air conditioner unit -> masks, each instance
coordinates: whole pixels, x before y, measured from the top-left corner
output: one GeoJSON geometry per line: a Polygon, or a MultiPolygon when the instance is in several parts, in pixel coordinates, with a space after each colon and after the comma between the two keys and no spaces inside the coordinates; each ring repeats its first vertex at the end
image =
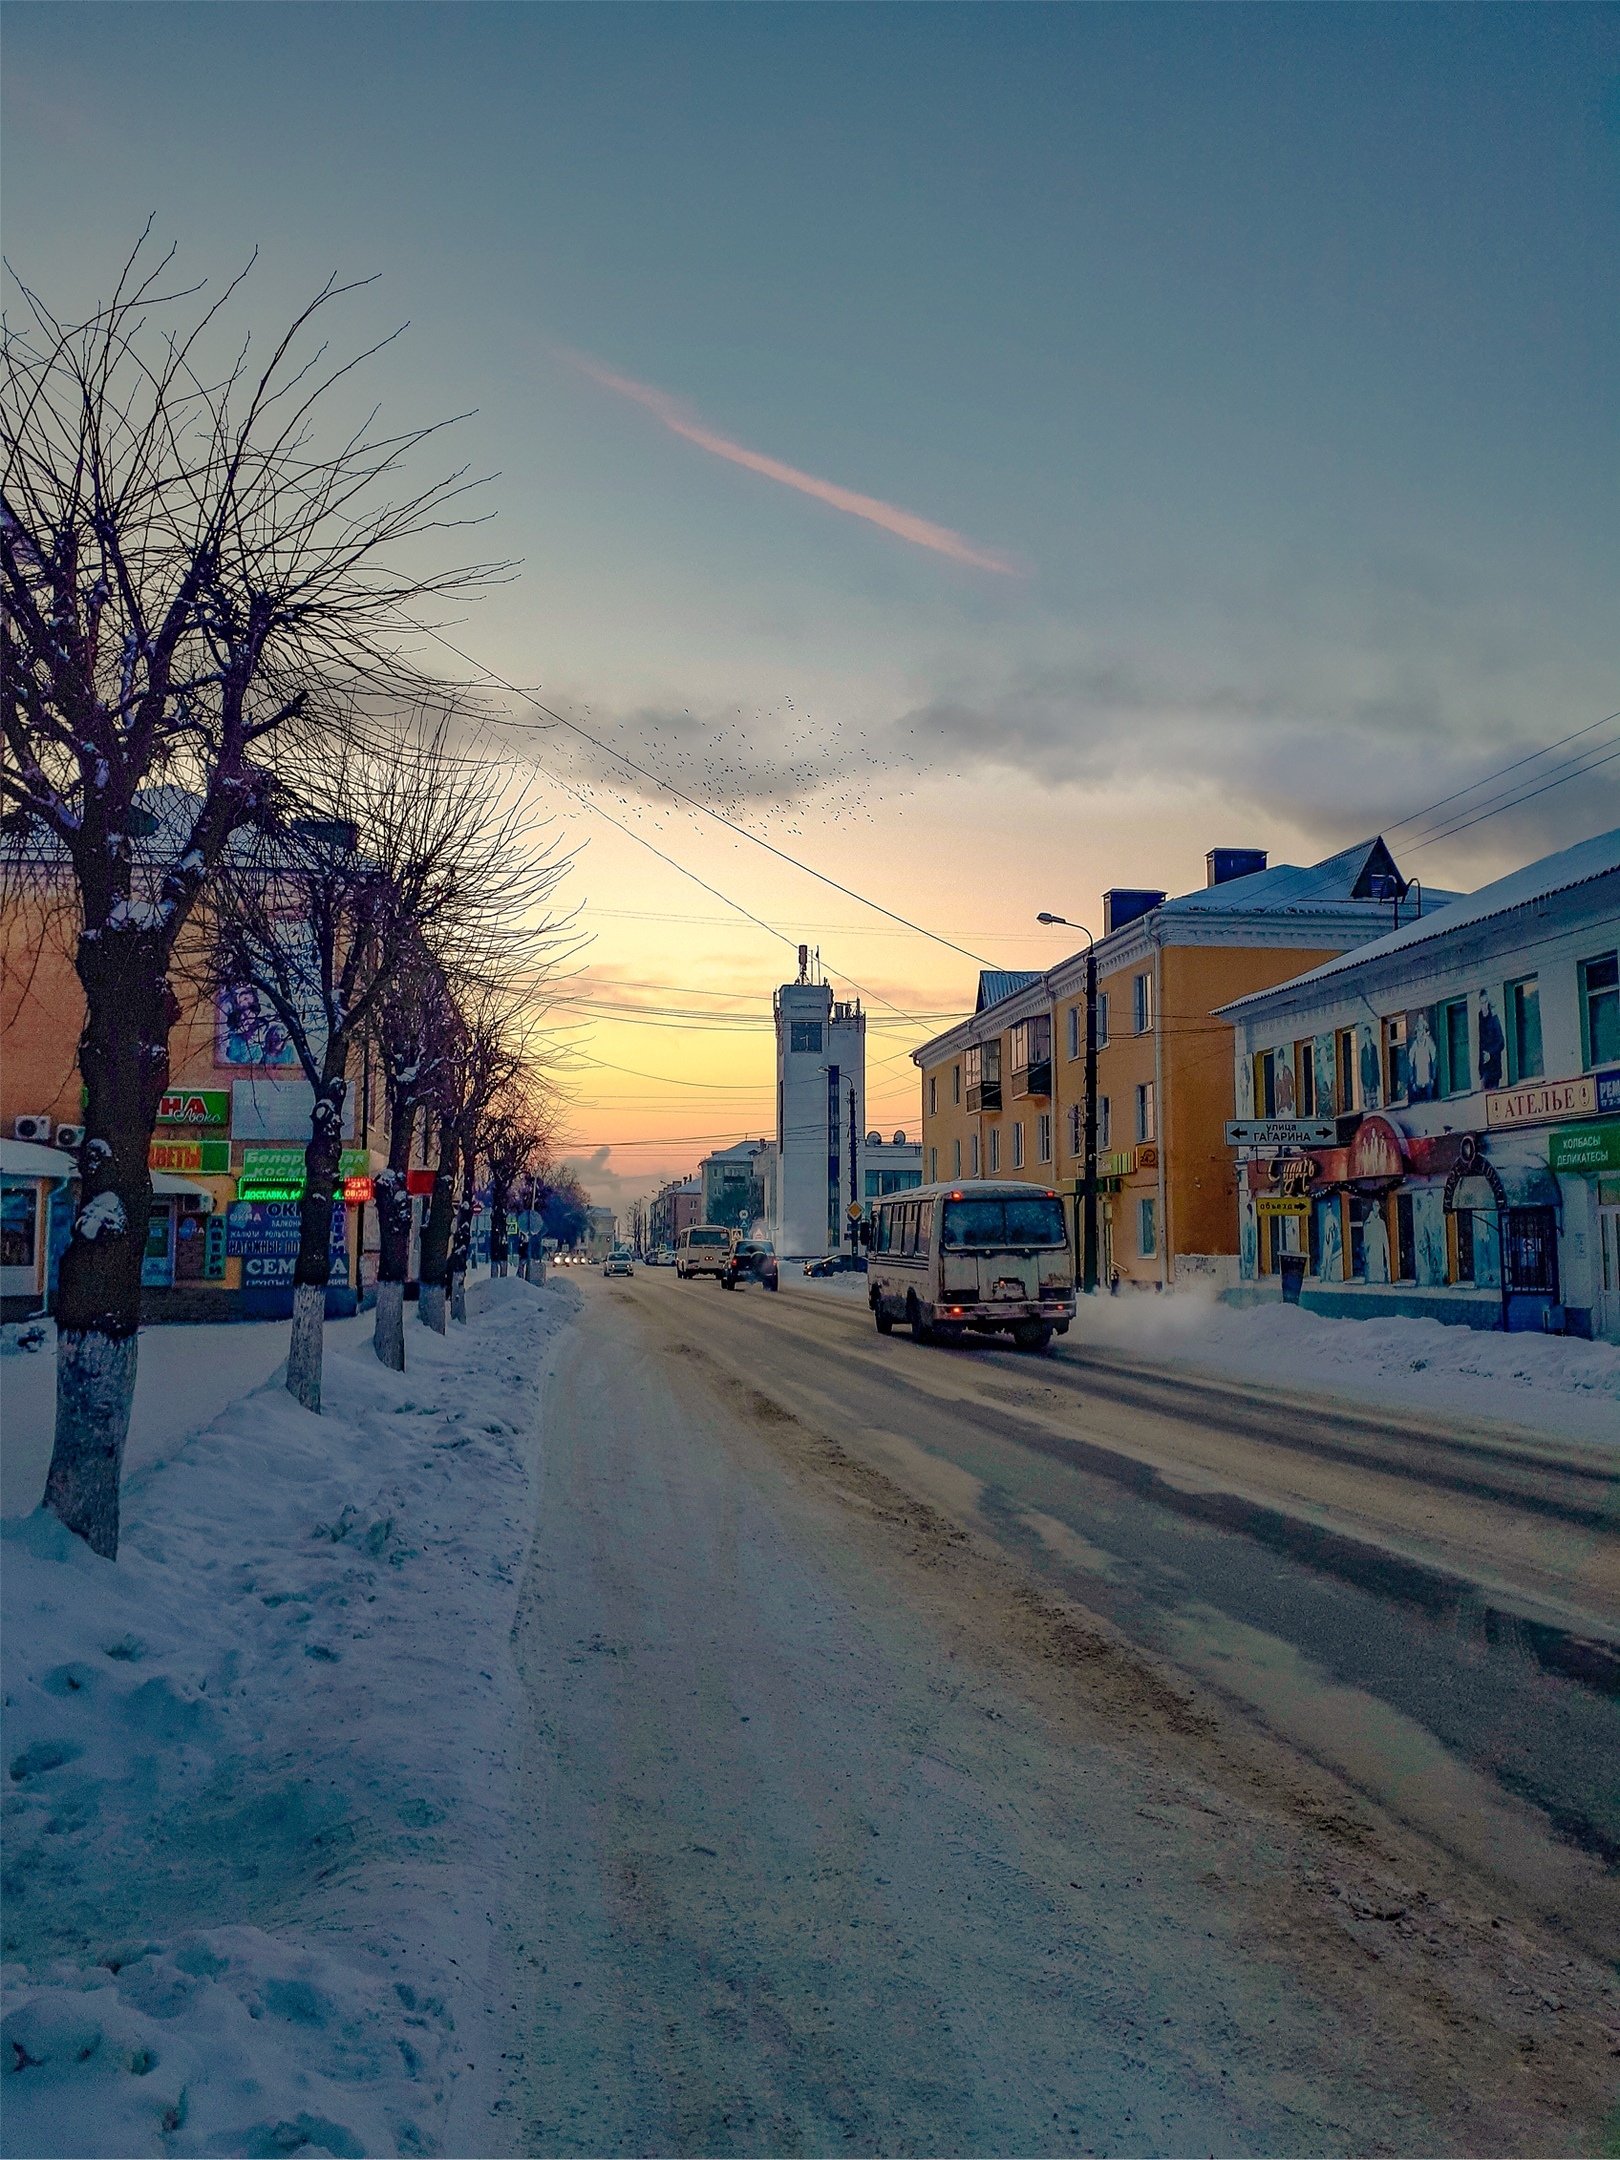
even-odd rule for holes
{"type": "Polygon", "coordinates": [[[25,1115],[14,1118],[14,1137],[20,1141],[49,1143],[52,1132],[52,1120],[46,1115],[25,1115]]]}
{"type": "Polygon", "coordinates": [[[82,1147],[86,1128],[81,1124],[70,1124],[64,1123],[57,1126],[54,1138],[54,1145],[66,1151],[76,1152],[82,1147]]]}

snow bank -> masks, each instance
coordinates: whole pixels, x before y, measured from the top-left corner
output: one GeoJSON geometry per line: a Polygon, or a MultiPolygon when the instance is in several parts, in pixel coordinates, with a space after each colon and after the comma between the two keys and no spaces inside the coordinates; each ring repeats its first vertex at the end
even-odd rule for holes
{"type": "Polygon", "coordinates": [[[1186,1289],[1164,1295],[1137,1293],[1083,1298],[1067,1343],[1195,1364],[1207,1371],[1302,1389],[1352,1393],[1403,1407],[1535,1427],[1562,1436],[1620,1440],[1620,1347],[1563,1337],[1475,1330],[1417,1318],[1341,1319],[1278,1303],[1238,1310],[1220,1303],[1212,1290],[1186,1289]]]}
{"type": "Polygon", "coordinates": [[[41,1512],[6,1523],[3,1591],[7,1856],[3,2085],[6,2151],[20,2155],[426,2153],[441,2151],[455,2081],[488,2069],[476,2040],[490,1921],[485,1895],[504,1799],[508,1723],[518,1691],[507,1644],[532,1518],[533,1421],[547,1341],[572,1313],[578,1293],[502,1280],[472,1291],[473,1320],[444,1339],[413,1325],[405,1375],[380,1368],[364,1340],[328,1329],[325,1415],[311,1418],[273,1383],[245,1397],[126,1491],[124,1549],[114,1567],[41,1512]]]}

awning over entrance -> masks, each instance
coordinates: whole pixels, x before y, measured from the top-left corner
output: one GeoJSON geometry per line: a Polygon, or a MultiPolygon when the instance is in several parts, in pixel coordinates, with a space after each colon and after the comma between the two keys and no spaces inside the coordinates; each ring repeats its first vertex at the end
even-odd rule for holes
{"type": "Polygon", "coordinates": [[[174,1173],[154,1171],[151,1175],[152,1190],[155,1197],[177,1197],[188,1196],[205,1200],[209,1205],[203,1212],[212,1211],[214,1197],[209,1189],[174,1173]]]}
{"type": "Polygon", "coordinates": [[[0,1172],[8,1176],[35,1179],[67,1180],[77,1175],[77,1161],[68,1151],[32,1142],[0,1138],[0,1172]]]}

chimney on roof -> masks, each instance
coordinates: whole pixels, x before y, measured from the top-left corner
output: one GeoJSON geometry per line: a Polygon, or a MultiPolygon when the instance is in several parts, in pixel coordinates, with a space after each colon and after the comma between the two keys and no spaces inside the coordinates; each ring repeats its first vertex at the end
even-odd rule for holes
{"type": "Polygon", "coordinates": [[[1165,891],[1158,889],[1112,888],[1103,895],[1105,936],[1159,907],[1166,898],[1165,891]]]}
{"type": "Polygon", "coordinates": [[[1266,870],[1268,857],[1265,849],[1212,848],[1206,856],[1206,889],[1266,870]]]}

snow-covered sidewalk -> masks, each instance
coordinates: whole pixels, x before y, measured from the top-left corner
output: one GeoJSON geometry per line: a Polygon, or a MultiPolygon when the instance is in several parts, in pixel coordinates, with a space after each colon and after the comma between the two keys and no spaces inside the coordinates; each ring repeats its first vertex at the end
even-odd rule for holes
{"type": "Polygon", "coordinates": [[[471,1323],[442,1339],[412,1324],[403,1376],[376,1364],[366,1323],[328,1328],[324,1416],[313,1419],[272,1382],[245,1396],[126,1487],[124,1546],[116,1566],[100,1560],[43,1512],[6,1521],[3,1595],[8,1879],[4,1984],[4,2148],[9,2154],[424,2153],[444,2150],[457,2090],[494,2072],[476,2039],[490,1924],[488,1882],[504,1809],[509,1724],[517,1691],[507,1643],[532,1522],[538,1393],[551,1339],[573,1313],[578,1293],[507,1281],[477,1286],[471,1323]]]}
{"type": "MultiPolygon", "coordinates": [[[[1474,1330],[1425,1319],[1340,1319],[1277,1303],[1242,1309],[1226,1306],[1207,1288],[1185,1288],[1166,1295],[1136,1292],[1082,1298],[1066,1346],[1112,1349],[1142,1360],[1180,1364],[1225,1377],[1376,1403],[1412,1415],[1424,1412],[1526,1427],[1561,1438],[1620,1442],[1620,1349],[1612,1344],[1530,1334],[1474,1330]]],[[[784,1276],[784,1288],[865,1303],[866,1277],[851,1273],[813,1280],[784,1276]]]]}

